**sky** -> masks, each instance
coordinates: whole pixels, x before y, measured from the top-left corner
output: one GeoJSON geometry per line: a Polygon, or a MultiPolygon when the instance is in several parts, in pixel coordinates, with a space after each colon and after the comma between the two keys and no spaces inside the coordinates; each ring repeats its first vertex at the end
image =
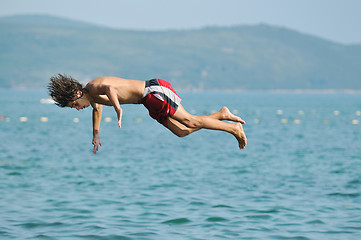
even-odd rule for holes
{"type": "Polygon", "coordinates": [[[207,26],[222,26],[267,24],[292,29],[304,33],[313,35],[336,42],[346,44],[361,44],[361,0],[126,0],[4,0],[0,0],[0,17],[24,14],[43,14],[87,22],[109,27],[120,29],[153,30],[180,29],[192,29],[207,26]]]}

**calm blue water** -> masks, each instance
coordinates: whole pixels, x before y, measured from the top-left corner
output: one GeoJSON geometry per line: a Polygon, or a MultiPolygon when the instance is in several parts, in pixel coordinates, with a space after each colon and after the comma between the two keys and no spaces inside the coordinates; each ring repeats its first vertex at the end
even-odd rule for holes
{"type": "Polygon", "coordinates": [[[148,116],[145,107],[134,105],[124,106],[124,117],[122,129],[118,129],[113,108],[105,108],[103,116],[114,118],[111,122],[102,121],[101,132],[102,147],[96,156],[92,154],[91,109],[78,112],[72,109],[62,109],[50,104],[40,104],[40,99],[48,97],[45,91],[2,91],[0,93],[0,115],[5,115],[9,119],[0,123],[0,239],[172,239],[361,239],[361,118],[357,111],[361,111],[361,95],[324,95],[260,94],[189,93],[181,94],[185,108],[198,114],[218,110],[224,105],[238,112],[247,122],[245,129],[248,139],[248,145],[245,150],[239,151],[234,136],[221,132],[202,130],[184,138],[177,138],[148,116]],[[49,122],[41,122],[40,117],[47,117],[49,122]],[[23,116],[28,118],[27,122],[18,121],[23,116]]]}

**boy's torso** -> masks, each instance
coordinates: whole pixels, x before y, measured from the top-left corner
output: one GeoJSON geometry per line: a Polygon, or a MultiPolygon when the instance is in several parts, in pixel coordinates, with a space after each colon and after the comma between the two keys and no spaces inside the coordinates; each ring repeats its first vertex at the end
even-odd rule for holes
{"type": "Polygon", "coordinates": [[[91,89],[100,85],[107,85],[111,86],[115,89],[120,104],[140,104],[144,91],[145,85],[145,81],[135,80],[130,80],[121,78],[113,77],[100,77],[90,82],[85,88],[89,90],[89,94],[94,100],[94,102],[105,105],[112,105],[108,98],[105,94],[92,94],[93,92],[91,89]]]}

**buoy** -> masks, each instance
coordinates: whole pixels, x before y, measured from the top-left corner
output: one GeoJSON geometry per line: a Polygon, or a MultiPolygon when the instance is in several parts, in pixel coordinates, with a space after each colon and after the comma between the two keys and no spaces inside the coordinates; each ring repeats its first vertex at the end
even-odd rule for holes
{"type": "Polygon", "coordinates": [[[278,115],[282,115],[283,113],[283,112],[280,108],[278,111],[277,109],[277,113],[278,115]]]}
{"type": "Polygon", "coordinates": [[[304,115],[304,111],[303,110],[299,110],[298,113],[300,115],[304,115]]]}
{"type": "Polygon", "coordinates": [[[361,116],[361,111],[356,111],[355,113],[357,116],[361,116]]]}
{"type": "Polygon", "coordinates": [[[296,124],[300,124],[301,122],[301,120],[297,119],[295,119],[294,122],[296,124]]]}
{"type": "Polygon", "coordinates": [[[73,121],[74,123],[78,123],[79,122],[79,118],[74,118],[73,121]]]}
{"type": "Polygon", "coordinates": [[[28,118],[26,117],[21,117],[19,118],[20,122],[27,122],[28,120],[28,118]]]}
{"type": "Polygon", "coordinates": [[[254,119],[254,123],[257,124],[259,123],[259,119],[254,119]]]}
{"type": "Polygon", "coordinates": [[[42,122],[48,122],[48,117],[41,117],[40,120],[42,122]]]}
{"type": "Polygon", "coordinates": [[[338,116],[340,113],[340,111],[336,110],[332,113],[336,116],[338,116]]]}
{"type": "Polygon", "coordinates": [[[353,121],[352,119],[352,124],[355,125],[359,124],[359,120],[354,119],[353,121]]]}
{"type": "Polygon", "coordinates": [[[284,124],[288,123],[288,120],[284,118],[282,120],[281,118],[281,123],[284,124]]]}
{"type": "Polygon", "coordinates": [[[136,117],[135,122],[139,123],[142,122],[142,118],[137,118],[136,117]]]}
{"type": "Polygon", "coordinates": [[[105,117],[104,120],[106,122],[111,122],[112,120],[113,119],[109,117],[105,117]]]}
{"type": "Polygon", "coordinates": [[[239,111],[236,109],[235,108],[232,112],[234,113],[232,114],[239,114],[239,111]]]}
{"type": "Polygon", "coordinates": [[[194,115],[195,113],[196,115],[196,110],[193,109],[189,112],[194,115]]]}

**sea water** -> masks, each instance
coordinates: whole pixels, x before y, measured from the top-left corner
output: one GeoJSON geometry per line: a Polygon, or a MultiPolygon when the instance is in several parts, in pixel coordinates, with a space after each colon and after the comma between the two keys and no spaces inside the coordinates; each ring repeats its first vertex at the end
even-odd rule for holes
{"type": "Polygon", "coordinates": [[[247,121],[244,127],[248,140],[247,148],[239,151],[236,139],[230,134],[218,131],[202,130],[180,139],[150,117],[142,105],[123,105],[124,111],[122,129],[117,128],[115,111],[110,107],[105,107],[100,132],[102,145],[96,155],[92,154],[91,110],[62,109],[52,104],[41,104],[40,99],[47,98],[46,91],[25,91],[1,90],[0,95],[0,114],[5,116],[0,122],[0,239],[185,239],[361,239],[361,96],[354,94],[281,94],[259,93],[181,93],[182,103],[189,112],[200,115],[217,111],[224,105],[247,121]]]}

